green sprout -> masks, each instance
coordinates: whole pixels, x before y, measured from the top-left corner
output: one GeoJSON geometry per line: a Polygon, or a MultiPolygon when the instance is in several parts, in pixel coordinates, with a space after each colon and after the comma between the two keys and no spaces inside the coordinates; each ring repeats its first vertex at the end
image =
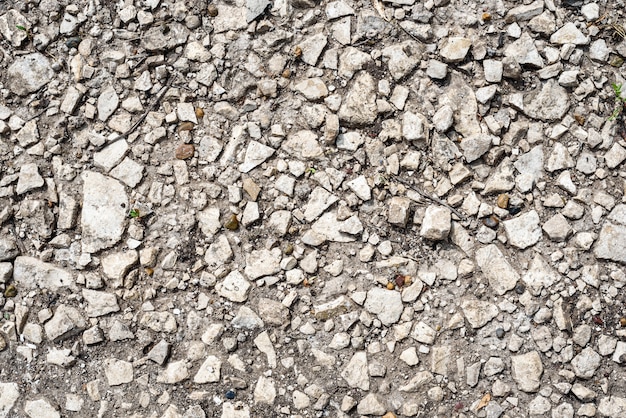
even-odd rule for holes
{"type": "Polygon", "coordinates": [[[140,217],[140,213],[139,210],[135,209],[133,209],[129,212],[129,216],[132,218],[138,218],[140,217]]]}
{"type": "Polygon", "coordinates": [[[618,83],[612,83],[611,85],[615,95],[615,106],[613,111],[611,115],[608,120],[613,121],[620,117],[626,104],[626,99],[622,95],[622,83],[616,84],[618,83]]]}
{"type": "Polygon", "coordinates": [[[21,25],[16,25],[16,27],[17,29],[25,32],[28,38],[28,39],[32,41],[32,35],[29,29],[21,25]]]}
{"type": "Polygon", "coordinates": [[[317,170],[313,167],[310,167],[306,169],[306,172],[310,175],[315,174],[317,170]]]}

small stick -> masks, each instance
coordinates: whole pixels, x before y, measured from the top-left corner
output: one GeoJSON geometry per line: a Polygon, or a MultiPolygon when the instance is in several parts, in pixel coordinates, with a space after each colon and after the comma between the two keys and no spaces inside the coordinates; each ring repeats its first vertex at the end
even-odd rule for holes
{"type": "Polygon", "coordinates": [[[152,104],[131,127],[131,128],[111,141],[105,143],[95,148],[95,152],[99,152],[104,148],[114,143],[127,138],[131,134],[141,125],[146,118],[149,112],[157,108],[163,98],[172,85],[174,80],[175,76],[170,76],[168,81],[158,94],[152,104]]]}
{"type": "Polygon", "coordinates": [[[417,189],[406,181],[395,176],[394,175],[393,179],[406,186],[412,190],[416,192],[423,197],[431,201],[446,207],[452,212],[456,215],[463,220],[467,220],[467,217],[454,208],[452,207],[442,200],[434,196],[427,194],[427,193],[417,189]]]}

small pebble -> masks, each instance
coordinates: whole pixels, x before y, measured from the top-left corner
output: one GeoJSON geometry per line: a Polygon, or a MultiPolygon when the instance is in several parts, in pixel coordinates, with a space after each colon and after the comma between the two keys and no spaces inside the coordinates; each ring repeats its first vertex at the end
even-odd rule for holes
{"type": "Polygon", "coordinates": [[[225,397],[230,400],[234,399],[236,394],[234,390],[229,390],[225,393],[225,397]]]}
{"type": "Polygon", "coordinates": [[[202,108],[198,107],[196,108],[195,109],[195,113],[197,118],[200,119],[204,116],[204,110],[202,108]]]}
{"type": "Polygon", "coordinates": [[[283,251],[285,255],[291,255],[293,253],[294,249],[293,245],[290,243],[289,243],[284,247],[284,251],[283,251]]]}
{"type": "Polygon", "coordinates": [[[400,287],[404,286],[405,282],[405,278],[406,276],[401,275],[397,275],[395,279],[395,282],[398,287],[400,287]]]}
{"type": "Polygon", "coordinates": [[[5,337],[0,336],[0,352],[2,351],[6,348],[7,344],[4,338],[5,337]]]}
{"type": "Polygon", "coordinates": [[[17,294],[17,289],[15,285],[14,284],[10,284],[6,289],[4,293],[4,296],[8,298],[15,297],[17,294]]]}
{"type": "Polygon", "coordinates": [[[513,206],[514,207],[510,207],[508,210],[511,215],[515,215],[521,212],[522,208],[523,207],[517,206],[513,206]]]}
{"type": "Polygon", "coordinates": [[[620,318],[620,322],[619,320],[621,326],[624,327],[626,327],[626,318],[624,317],[620,318]]]}
{"type": "Polygon", "coordinates": [[[508,207],[509,203],[509,196],[506,194],[500,194],[497,199],[497,206],[500,208],[505,209],[508,207]]]}
{"type": "Polygon", "coordinates": [[[496,336],[500,339],[504,338],[505,334],[505,332],[503,328],[497,328],[496,331],[496,336]]]}
{"type": "Polygon", "coordinates": [[[499,219],[495,216],[493,215],[483,219],[483,224],[488,227],[496,230],[499,224],[499,219]]]}
{"type": "Polygon", "coordinates": [[[189,131],[193,129],[195,125],[191,122],[187,121],[180,123],[177,129],[178,132],[185,131],[189,131]]]}
{"type": "Polygon", "coordinates": [[[386,286],[386,287],[388,290],[392,290],[396,287],[395,286],[393,282],[388,282],[386,286]]]}
{"type": "Polygon", "coordinates": [[[212,4],[210,4],[207,9],[209,16],[214,17],[216,17],[218,14],[218,9],[216,5],[212,4]]]}
{"type": "Polygon", "coordinates": [[[195,149],[193,145],[191,144],[181,144],[176,150],[176,151],[175,155],[177,159],[184,160],[193,157],[195,149]]]}
{"type": "Polygon", "coordinates": [[[525,285],[521,283],[517,283],[515,287],[515,291],[516,293],[521,295],[522,294],[525,292],[525,285]]]}
{"type": "Polygon", "coordinates": [[[239,228],[239,222],[236,215],[232,214],[229,218],[224,225],[225,228],[233,231],[239,228]]]}

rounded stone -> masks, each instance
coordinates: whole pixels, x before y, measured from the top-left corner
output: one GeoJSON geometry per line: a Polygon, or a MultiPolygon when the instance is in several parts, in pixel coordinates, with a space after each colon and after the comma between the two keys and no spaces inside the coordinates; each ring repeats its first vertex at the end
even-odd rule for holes
{"type": "Polygon", "coordinates": [[[193,157],[195,149],[195,147],[191,144],[181,144],[181,145],[177,147],[175,154],[176,158],[180,160],[184,160],[193,157]]]}

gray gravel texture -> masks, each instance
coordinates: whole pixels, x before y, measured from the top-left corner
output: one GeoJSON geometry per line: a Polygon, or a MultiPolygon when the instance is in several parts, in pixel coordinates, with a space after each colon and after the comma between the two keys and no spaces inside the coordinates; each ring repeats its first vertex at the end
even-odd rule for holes
{"type": "Polygon", "coordinates": [[[626,100],[625,1],[551,0],[522,1],[412,0],[220,0],[216,2],[151,0],[29,0],[0,3],[0,384],[0,418],[109,417],[158,418],[343,417],[626,417],[626,317],[623,288],[626,283],[626,100]]]}

